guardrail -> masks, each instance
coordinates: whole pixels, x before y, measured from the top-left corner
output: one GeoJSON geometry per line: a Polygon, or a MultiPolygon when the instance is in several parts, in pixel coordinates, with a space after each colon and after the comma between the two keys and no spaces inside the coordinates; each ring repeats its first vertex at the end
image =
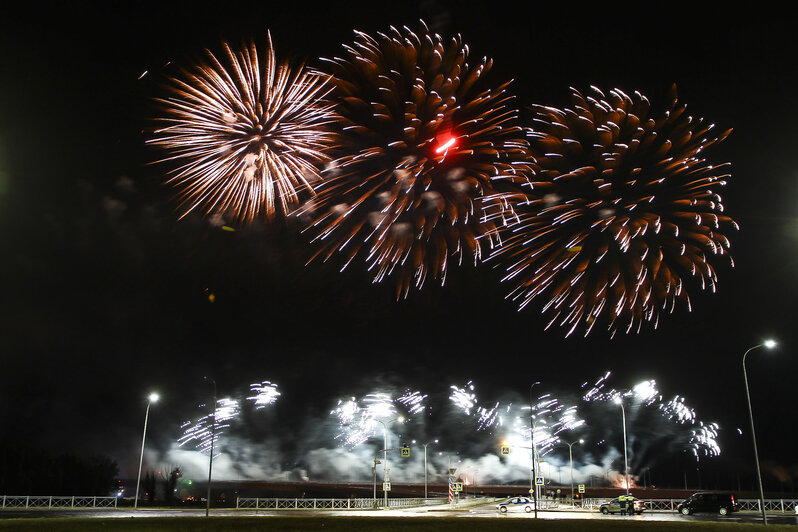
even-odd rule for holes
{"type": "Polygon", "coordinates": [[[75,496],[11,496],[3,495],[0,509],[23,508],[27,509],[36,508],[48,509],[55,508],[66,508],[77,509],[84,508],[88,509],[107,508],[117,508],[117,497],[75,496]]]}
{"type": "MultiPolygon", "coordinates": [[[[795,513],[798,506],[798,499],[764,499],[765,512],[788,513],[795,513]]],[[[645,502],[647,511],[663,511],[676,512],[677,505],[685,499],[641,499],[645,502]]],[[[737,499],[738,506],[740,511],[760,511],[759,499],[737,499]]],[[[582,507],[589,509],[596,509],[603,503],[607,501],[607,499],[592,498],[583,500],[582,507]]]]}
{"type": "MultiPolygon", "coordinates": [[[[289,510],[316,510],[320,509],[335,510],[364,509],[372,509],[376,507],[384,507],[384,500],[380,498],[375,500],[371,498],[337,499],[268,498],[237,498],[236,509],[289,510]]],[[[388,508],[402,508],[447,504],[448,500],[444,498],[433,498],[429,499],[417,498],[388,498],[388,508]]]]}

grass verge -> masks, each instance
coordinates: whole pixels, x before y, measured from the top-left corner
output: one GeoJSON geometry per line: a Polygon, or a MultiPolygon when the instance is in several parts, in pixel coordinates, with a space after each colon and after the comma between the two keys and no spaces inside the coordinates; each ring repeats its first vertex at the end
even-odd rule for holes
{"type": "MultiPolygon", "coordinates": [[[[308,532],[512,532],[516,531],[567,532],[614,532],[618,531],[671,532],[684,532],[696,530],[703,532],[742,532],[762,530],[761,525],[708,522],[655,522],[611,520],[543,520],[488,518],[460,518],[326,517],[210,517],[134,518],[35,518],[0,520],[0,531],[107,532],[123,531],[170,532],[180,531],[203,532],[231,531],[308,532]]],[[[768,526],[768,532],[795,532],[796,527],[791,525],[768,526]]]]}

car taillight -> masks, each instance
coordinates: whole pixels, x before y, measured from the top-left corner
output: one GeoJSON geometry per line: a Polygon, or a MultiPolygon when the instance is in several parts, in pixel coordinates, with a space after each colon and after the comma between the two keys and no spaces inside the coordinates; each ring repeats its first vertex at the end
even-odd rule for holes
{"type": "Polygon", "coordinates": [[[734,495],[731,495],[731,502],[732,504],[736,504],[734,495]]]}

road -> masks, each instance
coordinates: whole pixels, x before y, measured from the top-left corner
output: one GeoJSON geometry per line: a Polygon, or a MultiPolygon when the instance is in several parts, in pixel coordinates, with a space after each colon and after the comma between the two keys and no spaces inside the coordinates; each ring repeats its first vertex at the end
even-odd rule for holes
{"type": "MultiPolygon", "coordinates": [[[[534,513],[527,514],[522,512],[503,514],[497,513],[494,502],[483,505],[457,508],[443,507],[431,507],[383,510],[277,510],[246,510],[224,509],[210,510],[213,516],[339,515],[354,516],[455,517],[467,519],[535,519],[534,513]]],[[[714,521],[762,524],[761,516],[755,512],[739,512],[726,517],[710,514],[683,516],[673,512],[649,512],[635,516],[603,515],[596,511],[547,510],[538,512],[538,519],[604,519],[631,521],[677,521],[686,522],[714,521]]],[[[204,516],[205,511],[201,509],[143,509],[135,511],[131,509],[102,509],[98,510],[42,509],[29,510],[21,509],[0,510],[0,519],[18,518],[65,517],[140,518],[155,517],[204,516]]],[[[791,514],[768,514],[768,524],[777,524],[798,525],[798,516],[791,514]]]]}

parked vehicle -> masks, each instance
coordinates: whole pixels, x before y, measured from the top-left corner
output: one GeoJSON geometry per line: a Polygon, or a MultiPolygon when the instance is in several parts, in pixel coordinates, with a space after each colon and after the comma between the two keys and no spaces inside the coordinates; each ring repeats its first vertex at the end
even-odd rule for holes
{"type": "MultiPolygon", "coordinates": [[[[615,498],[604,503],[599,506],[599,511],[603,514],[613,514],[622,512],[619,498],[615,498]]],[[[635,498],[632,504],[634,513],[641,515],[646,508],[644,501],[635,498]]]]}
{"type": "Polygon", "coordinates": [[[739,508],[734,495],[730,493],[699,492],[692,495],[677,506],[677,511],[683,515],[687,515],[704,512],[715,513],[724,516],[732,512],[738,511],[739,508]]]}
{"type": "Polygon", "coordinates": [[[505,513],[509,511],[520,511],[522,510],[528,513],[532,512],[535,507],[534,502],[530,499],[526,497],[513,497],[504,502],[497,504],[496,509],[502,513],[505,513]]]}

